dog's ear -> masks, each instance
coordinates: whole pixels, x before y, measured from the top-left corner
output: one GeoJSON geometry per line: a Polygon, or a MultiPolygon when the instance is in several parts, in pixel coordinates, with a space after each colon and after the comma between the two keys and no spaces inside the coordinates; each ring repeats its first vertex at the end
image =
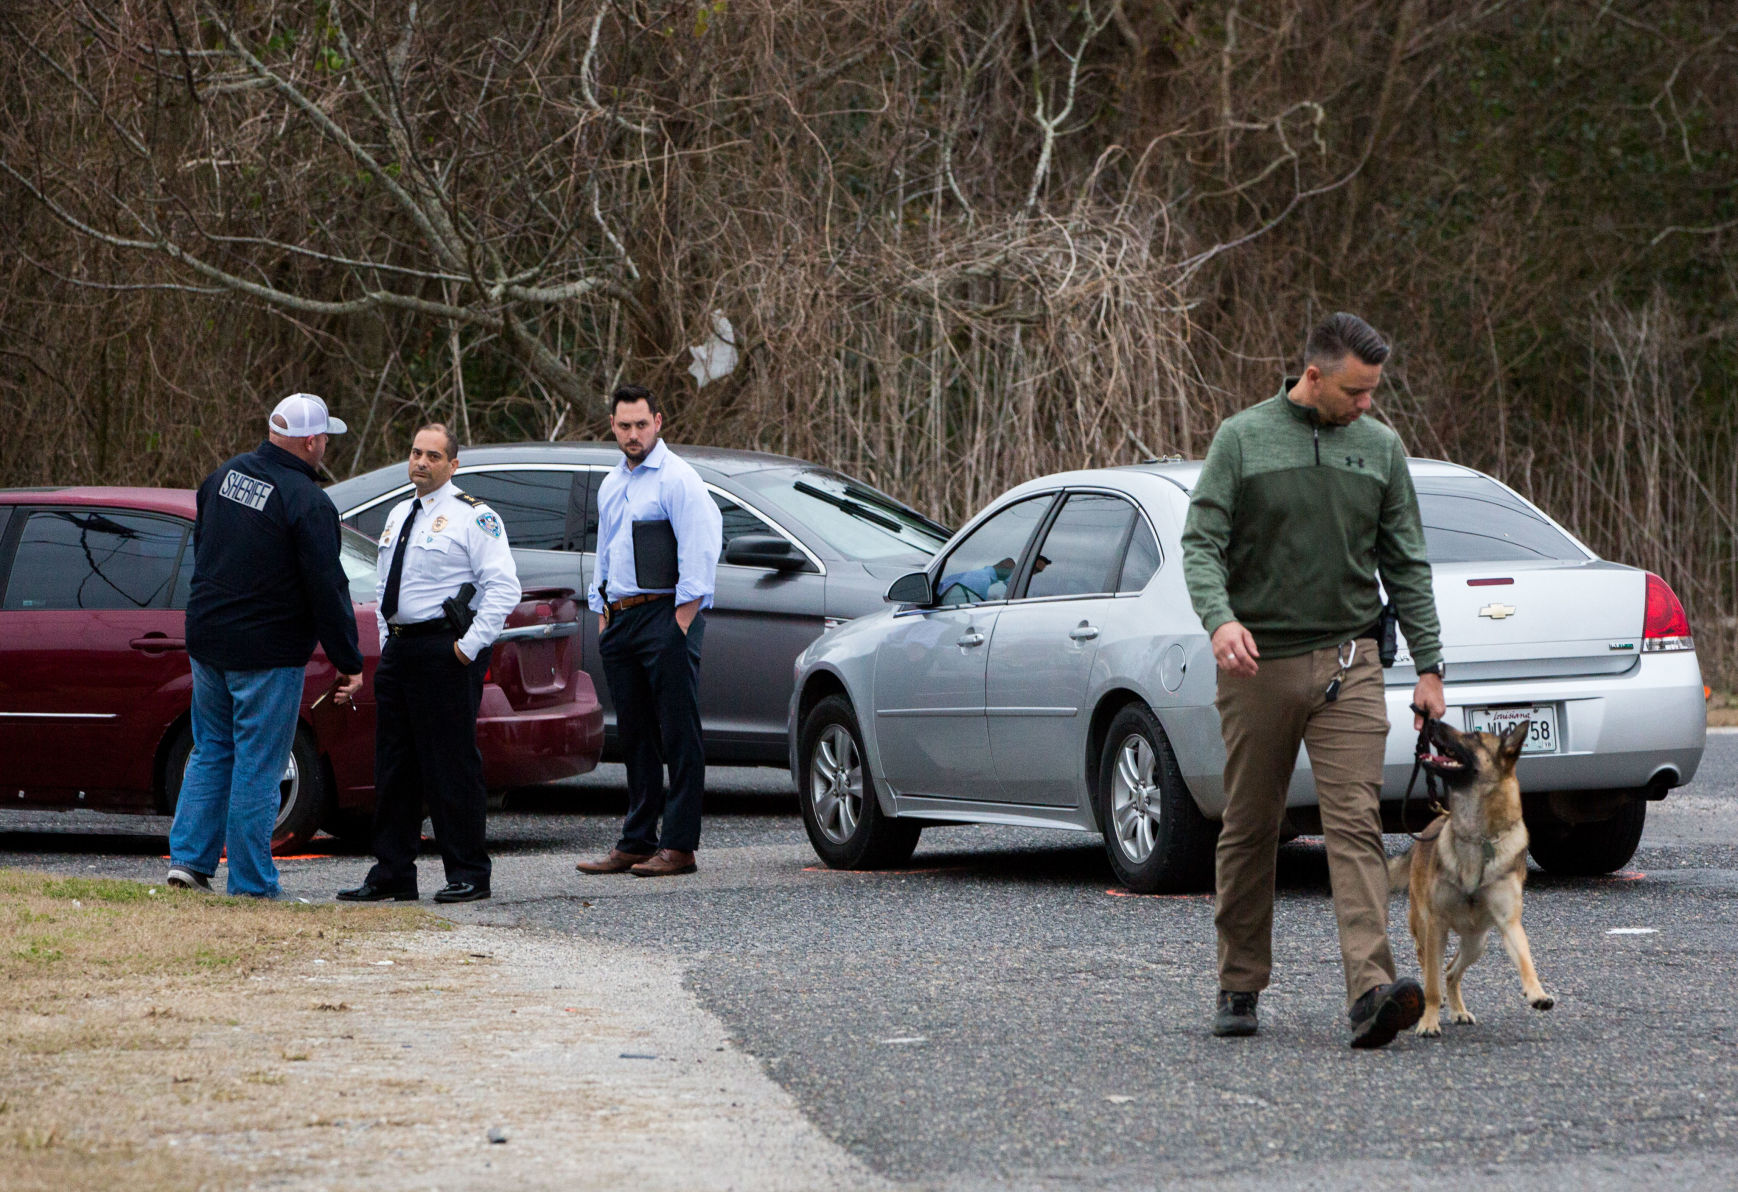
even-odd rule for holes
{"type": "Polygon", "coordinates": [[[1530,720],[1524,720],[1515,724],[1500,737],[1500,754],[1504,760],[1512,762],[1519,756],[1527,740],[1530,727],[1530,720]]]}

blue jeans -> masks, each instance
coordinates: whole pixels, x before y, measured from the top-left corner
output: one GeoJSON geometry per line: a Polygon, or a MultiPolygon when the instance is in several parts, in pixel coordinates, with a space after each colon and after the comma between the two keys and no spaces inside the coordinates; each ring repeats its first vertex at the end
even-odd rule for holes
{"type": "Polygon", "coordinates": [[[228,856],[228,894],[275,898],[280,892],[278,871],[271,855],[271,839],[280,804],[280,785],[292,748],[304,678],[303,667],[226,671],[192,660],[192,727],[194,744],[176,806],[170,837],[171,863],[211,877],[226,844],[228,856]]]}

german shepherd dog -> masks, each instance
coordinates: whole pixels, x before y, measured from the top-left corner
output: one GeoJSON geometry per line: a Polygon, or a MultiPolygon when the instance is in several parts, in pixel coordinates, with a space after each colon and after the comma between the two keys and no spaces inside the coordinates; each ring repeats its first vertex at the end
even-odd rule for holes
{"type": "Polygon", "coordinates": [[[1422,1037],[1440,1036],[1444,982],[1443,969],[1448,932],[1452,929],[1460,938],[1457,953],[1445,976],[1450,1023],[1475,1023],[1461,996],[1463,974],[1483,954],[1489,930],[1495,928],[1520,976],[1525,999],[1535,1010],[1550,1010],[1555,1002],[1538,980],[1521,920],[1528,842],[1514,766],[1528,735],[1529,722],[1521,722],[1503,734],[1459,732],[1433,719],[1425,729],[1430,750],[1421,755],[1422,764],[1445,781],[1450,794],[1450,810],[1429,824],[1414,848],[1389,861],[1390,890],[1410,887],[1409,926],[1415,941],[1424,980],[1425,1008],[1414,1032],[1422,1037]]]}

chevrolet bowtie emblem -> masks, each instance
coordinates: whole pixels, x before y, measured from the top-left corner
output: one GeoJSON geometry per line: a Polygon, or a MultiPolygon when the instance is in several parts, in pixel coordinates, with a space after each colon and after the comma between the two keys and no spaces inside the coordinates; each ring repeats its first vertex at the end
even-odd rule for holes
{"type": "Polygon", "coordinates": [[[1515,607],[1499,603],[1493,603],[1478,610],[1478,615],[1496,620],[1502,620],[1514,615],[1517,611],[1515,607]]]}

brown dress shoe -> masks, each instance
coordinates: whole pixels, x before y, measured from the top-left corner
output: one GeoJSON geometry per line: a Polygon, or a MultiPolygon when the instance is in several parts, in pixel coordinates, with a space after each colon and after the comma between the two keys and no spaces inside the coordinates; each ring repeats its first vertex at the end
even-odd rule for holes
{"type": "Polygon", "coordinates": [[[583,861],[576,864],[576,869],[582,872],[593,874],[611,874],[629,871],[636,864],[653,860],[653,854],[631,854],[612,848],[607,857],[597,861],[583,861]]]}
{"type": "Polygon", "coordinates": [[[637,864],[632,865],[629,871],[635,876],[644,877],[668,876],[693,873],[697,870],[695,854],[691,852],[667,849],[660,849],[654,856],[637,864]]]}

